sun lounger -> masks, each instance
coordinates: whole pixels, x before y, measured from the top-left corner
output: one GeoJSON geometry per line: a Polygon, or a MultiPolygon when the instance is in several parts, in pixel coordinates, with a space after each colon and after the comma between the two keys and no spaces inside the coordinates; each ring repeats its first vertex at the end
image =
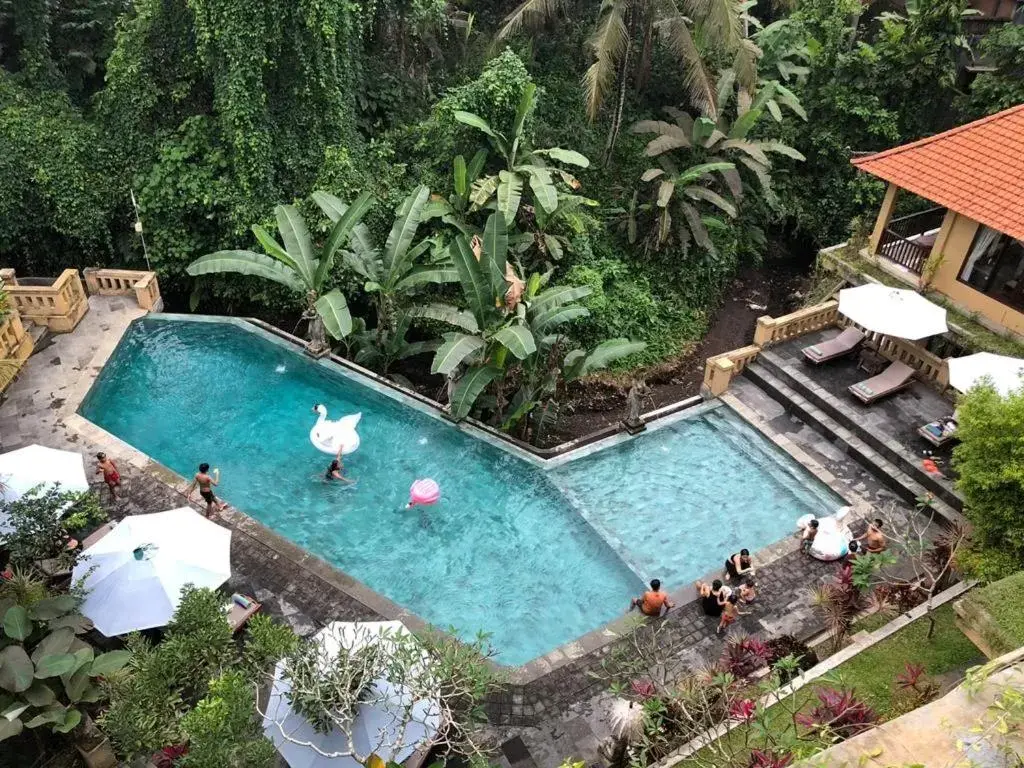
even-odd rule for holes
{"type": "Polygon", "coordinates": [[[229,625],[233,633],[239,631],[249,620],[254,615],[261,609],[262,605],[253,598],[248,596],[238,596],[249,605],[244,606],[235,601],[233,596],[226,613],[226,617],[229,625]]]}
{"type": "Polygon", "coordinates": [[[803,348],[802,353],[807,360],[815,364],[826,362],[851,353],[859,346],[864,339],[864,333],[851,325],[832,338],[820,343],[803,348]]]}
{"type": "Polygon", "coordinates": [[[865,404],[871,404],[900,390],[910,385],[914,375],[914,369],[902,362],[893,362],[882,373],[850,386],[849,391],[865,404]]]}
{"type": "Polygon", "coordinates": [[[947,443],[956,439],[957,422],[953,417],[935,420],[918,428],[918,434],[934,446],[939,447],[947,443]]]}

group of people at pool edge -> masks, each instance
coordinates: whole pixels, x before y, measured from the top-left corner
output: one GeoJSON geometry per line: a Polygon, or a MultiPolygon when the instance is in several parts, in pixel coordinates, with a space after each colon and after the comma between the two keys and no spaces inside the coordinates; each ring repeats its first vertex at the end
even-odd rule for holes
{"type": "MultiPolygon", "coordinates": [[[[702,610],[706,616],[720,618],[716,632],[720,635],[741,615],[746,615],[750,612],[741,610],[741,606],[753,603],[757,598],[754,563],[748,549],[744,548],[725,560],[723,578],[714,580],[710,583],[698,581],[696,587],[702,610]],[[736,589],[725,583],[731,581],[737,584],[736,589]]],[[[869,522],[865,533],[851,540],[844,561],[849,562],[862,554],[876,554],[885,551],[888,545],[886,537],[882,531],[883,522],[879,517],[869,522]]],[[[651,579],[649,590],[631,601],[630,610],[637,609],[647,617],[663,617],[674,605],[667,592],[662,591],[660,579],[651,579]]],[[[816,519],[812,519],[796,534],[801,540],[801,552],[809,556],[818,527],[816,519]]]]}

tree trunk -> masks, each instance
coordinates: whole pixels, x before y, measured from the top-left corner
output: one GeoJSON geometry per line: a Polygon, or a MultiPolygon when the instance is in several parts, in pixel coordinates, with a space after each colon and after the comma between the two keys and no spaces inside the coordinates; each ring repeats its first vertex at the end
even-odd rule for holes
{"type": "Polygon", "coordinates": [[[634,9],[631,4],[626,11],[627,39],[620,66],[618,81],[619,90],[606,145],[603,162],[606,166],[609,162],[621,127],[627,84],[630,60],[635,30],[635,14],[634,9]]]}
{"type": "Polygon", "coordinates": [[[641,23],[644,30],[643,41],[635,81],[635,86],[638,92],[644,90],[649,82],[652,63],[653,33],[653,10],[647,7],[642,17],[641,23]]]}

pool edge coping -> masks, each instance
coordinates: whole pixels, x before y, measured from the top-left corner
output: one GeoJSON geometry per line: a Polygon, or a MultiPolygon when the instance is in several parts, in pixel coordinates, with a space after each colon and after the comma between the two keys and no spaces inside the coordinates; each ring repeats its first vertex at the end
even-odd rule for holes
{"type": "MultiPolygon", "coordinates": [[[[400,620],[413,631],[430,630],[443,632],[462,643],[458,636],[432,624],[309,551],[305,550],[232,505],[219,518],[232,529],[254,540],[387,620],[400,620]]],[[[103,367],[120,344],[122,338],[103,344],[90,362],[89,376],[83,376],[74,392],[81,397],[68,397],[60,412],[66,428],[96,443],[113,443],[127,456],[130,464],[183,496],[192,482],[78,413],[103,367]]],[[[646,619],[629,611],[521,665],[506,665],[488,658],[488,664],[512,684],[526,685],[601,649],[631,632],[646,619]]],[[[835,477],[795,445],[762,427],[751,410],[727,393],[718,399],[689,404],[677,410],[672,405],[644,414],[644,419],[654,417],[645,434],[720,407],[727,407],[855,509],[852,518],[865,517],[873,507],[862,500],[850,502],[848,489],[837,484],[835,477]]],[[[546,471],[639,436],[613,433],[549,459],[540,458],[503,440],[497,440],[473,423],[465,431],[546,471]]],[[[415,400],[422,414],[427,403],[409,396],[404,389],[384,380],[388,393],[358,379],[365,376],[378,386],[383,378],[335,355],[310,362],[320,365],[337,362],[345,377],[371,387],[374,391],[400,401],[415,400]]],[[[282,344],[301,346],[301,341],[285,333],[268,332],[261,321],[253,324],[248,319],[203,315],[181,315],[170,313],[149,313],[159,318],[200,322],[228,322],[282,344]]],[[[758,566],[768,565],[797,549],[800,544],[790,535],[753,553],[758,566]]],[[[698,600],[692,584],[669,593],[677,610],[698,600]]],[[[721,568],[706,573],[700,580],[709,581],[721,575],[721,568]]],[[[430,415],[463,430],[463,426],[435,412],[430,415]]]]}

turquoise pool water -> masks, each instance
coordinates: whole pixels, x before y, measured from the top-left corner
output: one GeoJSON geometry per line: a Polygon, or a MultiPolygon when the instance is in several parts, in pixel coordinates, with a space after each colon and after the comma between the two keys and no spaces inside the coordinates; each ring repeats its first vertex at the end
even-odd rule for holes
{"type": "Polygon", "coordinates": [[[335,366],[311,361],[287,345],[232,323],[187,321],[149,316],[132,325],[81,407],[81,414],[187,478],[202,460],[221,469],[220,493],[239,509],[425,619],[467,637],[487,631],[504,664],[521,664],[620,616],[647,577],[658,576],[670,587],[679,587],[715,567],[737,547],[761,548],[787,534],[800,514],[832,512],[842,501],[724,408],[659,429],[547,471],[376,390],[335,366]],[[325,403],[331,419],[360,410],[361,448],[345,460],[345,471],[357,481],[351,488],[321,480],[329,459],[309,443],[314,403],[325,403]],[[442,486],[442,500],[434,507],[411,511],[403,509],[412,480],[432,476],[442,486]]]}

